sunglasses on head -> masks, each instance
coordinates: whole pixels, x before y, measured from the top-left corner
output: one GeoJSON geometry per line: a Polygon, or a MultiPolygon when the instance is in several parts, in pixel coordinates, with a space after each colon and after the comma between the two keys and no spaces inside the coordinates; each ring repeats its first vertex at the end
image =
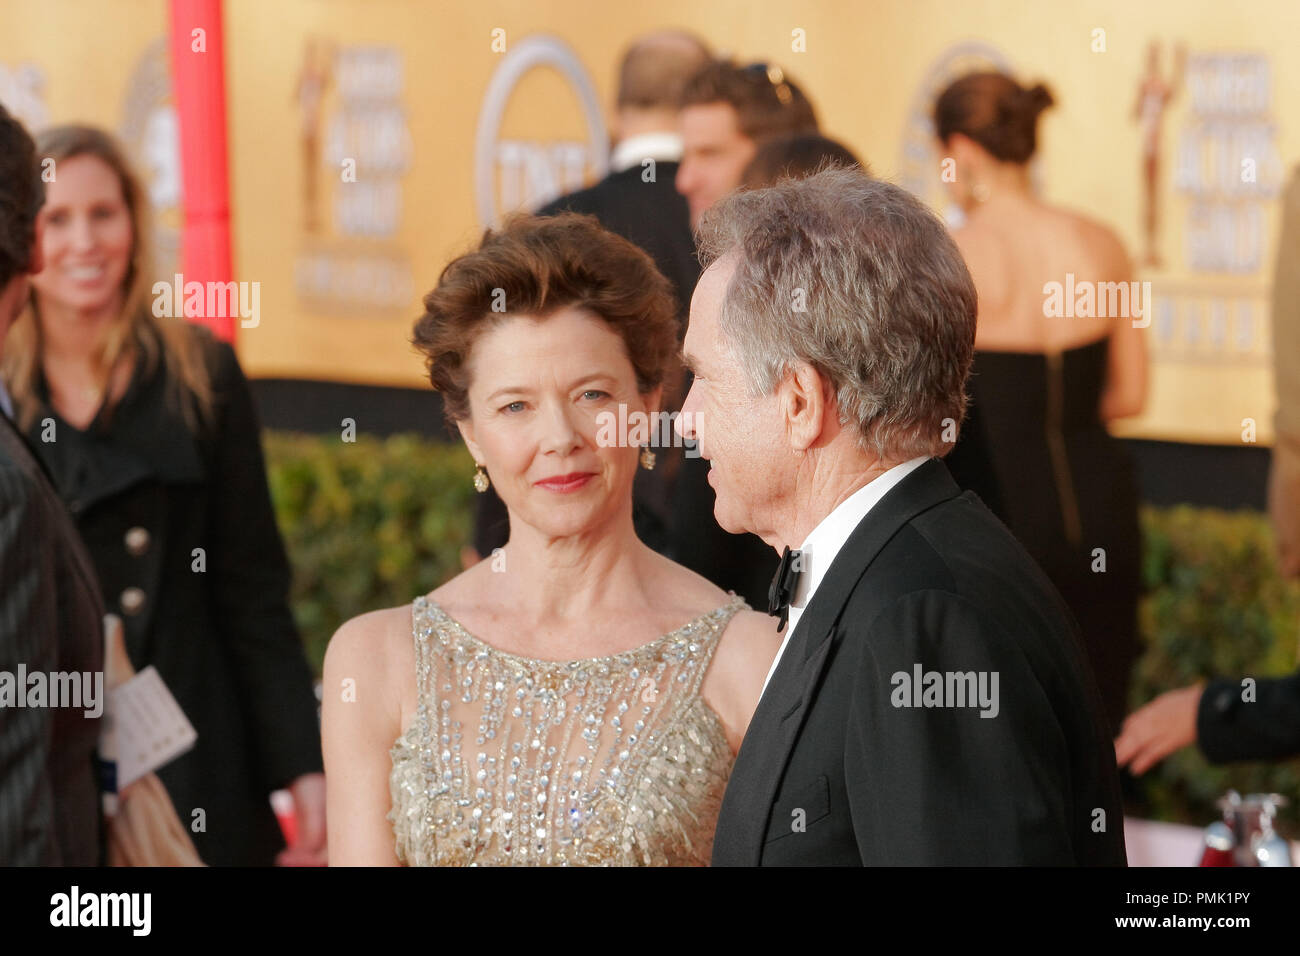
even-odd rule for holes
{"type": "Polygon", "coordinates": [[[793,101],[793,94],[789,85],[786,81],[783,72],[780,67],[773,64],[763,63],[754,63],[742,68],[742,72],[750,76],[765,79],[774,89],[778,100],[783,106],[787,106],[793,101]]]}

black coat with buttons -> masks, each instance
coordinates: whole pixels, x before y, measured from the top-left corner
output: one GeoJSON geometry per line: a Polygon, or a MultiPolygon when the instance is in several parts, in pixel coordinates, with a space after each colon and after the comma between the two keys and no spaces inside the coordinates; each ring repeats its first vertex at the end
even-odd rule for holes
{"type": "Polygon", "coordinates": [[[128,653],[137,671],[154,665],[198,733],[195,746],[157,771],[204,861],[213,865],[269,865],[284,844],[267,797],[302,774],[322,771],[317,710],[312,679],[288,604],[290,571],[270,501],[257,419],[248,387],[232,348],[196,326],[214,390],[213,417],[192,432],[170,392],[169,379],[161,364],[151,374],[139,358],[131,383],[110,416],[102,412],[83,432],[66,423],[50,406],[43,385],[37,387],[44,404],[28,432],[68,504],[95,565],[108,610],[123,618],[128,653]]]}

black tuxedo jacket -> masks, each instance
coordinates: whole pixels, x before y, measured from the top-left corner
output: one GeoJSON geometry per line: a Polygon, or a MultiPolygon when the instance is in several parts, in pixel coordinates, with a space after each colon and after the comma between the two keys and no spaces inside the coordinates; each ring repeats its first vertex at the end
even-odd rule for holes
{"type": "Polygon", "coordinates": [[[1126,861],[1120,793],[1112,743],[1105,734],[1098,694],[1079,642],[1074,619],[1041,570],[976,495],[956,487],[942,461],[932,460],[913,471],[875,505],[843,546],[805,609],[751,721],[724,797],[713,848],[713,865],[1124,865],[1126,861]],[[965,690],[981,680],[992,705],[982,706],[965,690]]]}
{"type": "MultiPolygon", "coordinates": [[[[93,673],[103,671],[103,608],[93,569],[64,506],[37,459],[8,418],[0,410],[0,670],[15,676],[20,664],[29,673],[93,673]]],[[[86,717],[86,707],[45,707],[0,709],[0,866],[31,865],[96,866],[102,857],[99,785],[93,760],[100,729],[98,717],[86,717]]]]}

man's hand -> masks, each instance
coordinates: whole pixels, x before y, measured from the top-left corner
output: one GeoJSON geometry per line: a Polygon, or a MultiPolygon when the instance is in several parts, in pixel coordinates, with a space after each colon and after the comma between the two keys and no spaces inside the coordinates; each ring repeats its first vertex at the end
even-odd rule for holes
{"type": "Polygon", "coordinates": [[[323,866],[327,864],[325,785],[324,773],[309,773],[296,778],[288,788],[293,798],[297,829],[295,845],[284,849],[277,857],[277,866],[323,866]]]}
{"type": "Polygon", "coordinates": [[[1204,686],[1203,682],[1198,684],[1165,693],[1128,716],[1115,743],[1117,764],[1121,767],[1128,765],[1133,775],[1140,775],[1169,754],[1196,741],[1196,718],[1204,686]]]}

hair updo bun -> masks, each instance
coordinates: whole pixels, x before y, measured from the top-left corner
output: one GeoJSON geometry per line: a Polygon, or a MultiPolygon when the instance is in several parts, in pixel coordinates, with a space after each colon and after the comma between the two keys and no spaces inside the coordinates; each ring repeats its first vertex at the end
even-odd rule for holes
{"type": "Polygon", "coordinates": [[[1054,105],[1055,101],[1051,93],[1043,83],[1038,83],[1023,91],[1024,108],[1027,113],[1031,113],[1036,118],[1041,112],[1054,105]]]}
{"type": "Polygon", "coordinates": [[[1040,82],[1026,89],[1008,75],[996,72],[983,72],[965,75],[951,83],[936,100],[934,115],[936,134],[944,142],[959,132],[979,144],[998,160],[1022,164],[1028,162],[1036,150],[1036,130],[1038,115],[1056,102],[1047,87],[1040,82]]]}

